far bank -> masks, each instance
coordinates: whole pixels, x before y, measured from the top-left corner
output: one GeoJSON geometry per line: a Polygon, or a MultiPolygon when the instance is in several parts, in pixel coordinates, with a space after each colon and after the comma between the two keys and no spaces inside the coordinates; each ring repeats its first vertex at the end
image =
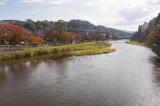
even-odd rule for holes
{"type": "Polygon", "coordinates": [[[74,44],[66,44],[58,46],[42,46],[30,48],[26,48],[23,50],[9,52],[5,53],[1,53],[0,56],[0,60],[6,60],[18,58],[29,57],[37,56],[42,55],[53,54],[57,55],[58,54],[72,56],[89,55],[93,55],[107,53],[113,52],[116,50],[111,48],[110,49],[110,44],[109,44],[105,42],[82,42],[84,43],[74,44]]]}

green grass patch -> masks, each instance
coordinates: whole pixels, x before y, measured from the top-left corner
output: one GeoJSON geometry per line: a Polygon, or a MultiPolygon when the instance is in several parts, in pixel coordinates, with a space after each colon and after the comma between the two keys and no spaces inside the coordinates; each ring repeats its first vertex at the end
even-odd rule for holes
{"type": "Polygon", "coordinates": [[[145,46],[147,45],[143,42],[133,41],[126,41],[127,44],[137,45],[141,46],[145,46]]]}
{"type": "Polygon", "coordinates": [[[83,42],[85,43],[73,44],[65,44],[58,46],[43,46],[31,48],[28,48],[20,51],[16,51],[0,54],[0,60],[6,60],[10,59],[26,57],[30,57],[42,55],[47,54],[54,54],[56,55],[61,53],[62,54],[71,56],[69,55],[92,55],[106,53],[114,52],[115,50],[116,49],[112,49],[111,50],[110,45],[102,44],[98,44],[95,42],[83,42]]]}

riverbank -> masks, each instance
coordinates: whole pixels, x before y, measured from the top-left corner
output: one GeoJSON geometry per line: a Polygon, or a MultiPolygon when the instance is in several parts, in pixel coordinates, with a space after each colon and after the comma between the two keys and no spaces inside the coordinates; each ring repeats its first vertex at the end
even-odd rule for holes
{"type": "Polygon", "coordinates": [[[142,42],[134,41],[128,41],[124,43],[130,44],[142,46],[146,46],[150,48],[151,50],[152,48],[152,51],[156,53],[159,58],[160,56],[160,51],[158,47],[159,46],[153,45],[155,44],[150,44],[142,42]]]}
{"type": "Polygon", "coordinates": [[[130,44],[142,46],[146,46],[146,44],[142,42],[134,41],[127,41],[124,43],[130,44]]]}
{"type": "Polygon", "coordinates": [[[91,55],[107,53],[113,52],[116,50],[109,47],[111,46],[107,44],[99,44],[95,42],[82,42],[84,43],[76,44],[66,44],[59,46],[43,46],[31,48],[27,48],[23,50],[10,52],[6,53],[0,54],[0,60],[7,60],[16,58],[31,57],[36,56],[49,54],[53,54],[57,55],[58,54],[72,56],[72,55],[76,56],[85,55],[91,55]]]}

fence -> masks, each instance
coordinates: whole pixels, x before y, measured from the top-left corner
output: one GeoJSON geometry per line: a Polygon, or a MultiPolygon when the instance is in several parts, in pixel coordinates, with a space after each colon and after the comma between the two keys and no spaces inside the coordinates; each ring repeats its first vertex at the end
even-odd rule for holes
{"type": "Polygon", "coordinates": [[[19,50],[23,50],[24,48],[28,48],[28,45],[0,45],[0,53],[9,52],[19,50]]]}

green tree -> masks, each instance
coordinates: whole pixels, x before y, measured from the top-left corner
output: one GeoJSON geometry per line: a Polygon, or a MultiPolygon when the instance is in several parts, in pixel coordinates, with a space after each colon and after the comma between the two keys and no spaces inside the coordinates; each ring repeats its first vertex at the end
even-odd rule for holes
{"type": "Polygon", "coordinates": [[[116,32],[113,36],[113,39],[115,39],[119,38],[119,36],[116,32]]]}
{"type": "Polygon", "coordinates": [[[66,37],[67,33],[67,23],[66,22],[62,20],[58,20],[58,22],[56,22],[54,29],[55,33],[56,31],[58,35],[57,39],[61,45],[62,42],[63,43],[65,43],[67,39],[66,37]]]}
{"type": "Polygon", "coordinates": [[[35,22],[33,20],[29,19],[28,18],[23,26],[27,29],[33,32],[36,32],[37,29],[36,28],[35,22]]]}
{"type": "Polygon", "coordinates": [[[157,25],[156,32],[156,36],[152,39],[154,39],[154,43],[156,46],[155,52],[159,55],[157,56],[160,56],[160,12],[156,18],[155,23],[156,27],[157,25]]]}
{"type": "Polygon", "coordinates": [[[160,12],[156,18],[155,23],[156,27],[157,25],[156,32],[160,34],[160,12]]]}
{"type": "Polygon", "coordinates": [[[108,32],[106,32],[106,36],[105,37],[107,41],[110,37],[110,33],[108,32]]]}

